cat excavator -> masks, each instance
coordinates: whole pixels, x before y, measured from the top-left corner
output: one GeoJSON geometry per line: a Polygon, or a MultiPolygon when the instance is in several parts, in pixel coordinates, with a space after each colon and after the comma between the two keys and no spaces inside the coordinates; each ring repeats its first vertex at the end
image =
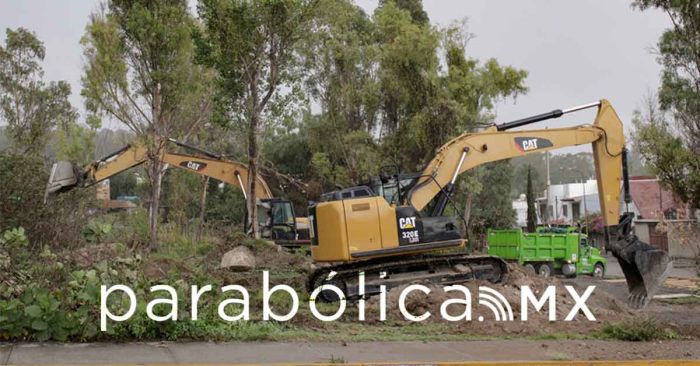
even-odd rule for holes
{"type": "MultiPolygon", "coordinates": [[[[89,187],[131,168],[145,163],[148,159],[146,148],[138,144],[125,146],[117,151],[89,164],[82,169],[67,161],[56,162],[51,170],[45,196],[66,192],[77,187],[89,187]]],[[[306,217],[295,217],[293,205],[290,201],[273,196],[266,182],[258,174],[257,179],[256,199],[258,203],[258,217],[260,237],[274,241],[278,245],[289,248],[295,248],[308,245],[310,241],[308,237],[308,222],[306,217]]],[[[169,138],[169,143],[197,152],[198,155],[183,154],[170,152],[165,149],[159,159],[166,164],[218,180],[239,188],[247,199],[246,184],[248,177],[248,167],[241,163],[224,159],[217,155],[202,149],[169,138]]],[[[247,222],[244,227],[250,227],[247,222]]]]}
{"type": "MultiPolygon", "coordinates": [[[[333,285],[341,289],[346,298],[356,298],[380,293],[382,287],[389,288],[413,282],[426,282],[442,285],[461,283],[473,280],[504,281],[509,269],[501,258],[485,255],[471,255],[463,249],[451,250],[465,246],[455,217],[443,216],[460,174],[486,163],[577,145],[592,144],[601,210],[606,229],[606,246],[618,260],[624,273],[629,291],[629,304],[635,308],[644,308],[663,282],[670,266],[668,254],[641,241],[632,233],[633,213],[626,212],[621,215],[621,185],[625,203],[629,206],[630,198],[623,125],[610,103],[606,99],[563,110],[559,109],[546,113],[490,127],[475,133],[465,133],[444,144],[421,173],[384,175],[371,179],[369,184],[341,189],[324,194],[320,202],[310,204],[309,219],[312,257],[317,262],[327,262],[310,275],[307,286],[310,292],[323,285],[333,285]],[[598,108],[594,123],[562,128],[526,130],[513,129],[589,108],[598,108]],[[362,273],[364,286],[359,285],[362,273]]],[[[317,297],[322,301],[336,301],[340,298],[336,291],[322,290],[317,297]]]]}

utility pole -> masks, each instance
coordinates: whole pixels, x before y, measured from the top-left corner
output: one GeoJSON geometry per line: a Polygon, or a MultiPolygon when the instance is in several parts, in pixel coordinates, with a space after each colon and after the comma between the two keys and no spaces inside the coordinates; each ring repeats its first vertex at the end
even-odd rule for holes
{"type": "Polygon", "coordinates": [[[588,224],[588,220],[586,202],[586,187],[587,179],[583,177],[582,177],[583,197],[584,218],[586,227],[586,235],[588,235],[590,231],[588,224]]]}
{"type": "Polygon", "coordinates": [[[546,176],[546,204],[547,206],[545,210],[545,217],[544,224],[548,224],[550,219],[549,217],[550,197],[550,187],[551,183],[550,178],[550,170],[549,151],[546,151],[545,154],[546,176]]]}

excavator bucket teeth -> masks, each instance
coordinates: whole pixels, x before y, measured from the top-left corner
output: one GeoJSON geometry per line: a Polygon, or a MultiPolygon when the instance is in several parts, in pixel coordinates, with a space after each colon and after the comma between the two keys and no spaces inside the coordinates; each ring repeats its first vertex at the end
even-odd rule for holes
{"type": "Polygon", "coordinates": [[[45,195],[47,197],[52,194],[72,189],[74,187],[78,184],[78,176],[76,173],[76,169],[73,164],[67,161],[59,161],[53,165],[47,185],[45,195]]]}
{"type": "Polygon", "coordinates": [[[672,264],[667,253],[640,240],[631,233],[631,216],[624,216],[620,221],[618,241],[612,243],[612,252],[618,260],[625,277],[629,291],[628,303],[632,308],[640,309],[646,306],[655,294],[664,283],[672,264]]]}

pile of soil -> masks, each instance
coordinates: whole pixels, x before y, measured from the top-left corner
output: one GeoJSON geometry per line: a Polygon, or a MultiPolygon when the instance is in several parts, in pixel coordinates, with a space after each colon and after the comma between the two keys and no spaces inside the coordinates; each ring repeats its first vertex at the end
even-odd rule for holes
{"type": "MultiPolygon", "coordinates": [[[[440,314],[441,305],[448,299],[464,299],[463,293],[459,291],[445,292],[442,287],[429,285],[431,292],[427,295],[419,291],[413,291],[405,298],[406,309],[412,314],[419,315],[429,311],[432,315],[423,322],[440,322],[454,324],[461,332],[477,335],[536,335],[544,333],[586,333],[600,328],[604,322],[619,321],[633,314],[623,303],[597,288],[585,302],[597,321],[589,321],[581,311],[570,321],[563,321],[576,303],[564,286],[572,285],[580,297],[585,290],[585,286],[578,286],[573,283],[555,278],[543,278],[517,265],[509,265],[510,273],[505,283],[495,284],[484,281],[477,281],[463,284],[471,293],[472,313],[471,321],[448,322],[440,314]],[[528,321],[521,321],[521,286],[529,286],[537,298],[541,297],[547,286],[555,286],[556,298],[556,321],[548,321],[548,304],[539,312],[535,312],[533,305],[528,302],[528,321]],[[504,297],[512,308],[513,321],[496,321],[494,313],[489,307],[479,304],[479,286],[485,286],[497,291],[504,297]]],[[[401,293],[407,286],[393,288],[387,295],[387,320],[407,323],[399,309],[398,302],[401,293]]],[[[379,297],[374,297],[368,301],[369,323],[380,323],[378,312],[379,306],[379,297]]],[[[463,304],[452,304],[447,306],[448,315],[457,316],[466,311],[463,304]]]]}

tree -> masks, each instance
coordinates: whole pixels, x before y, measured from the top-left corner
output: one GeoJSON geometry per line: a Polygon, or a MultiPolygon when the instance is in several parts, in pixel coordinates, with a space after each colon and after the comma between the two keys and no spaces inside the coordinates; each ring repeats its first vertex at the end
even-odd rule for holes
{"type": "Polygon", "coordinates": [[[31,32],[23,28],[12,30],[7,28],[5,47],[0,47],[0,118],[8,124],[4,131],[11,143],[12,151],[16,153],[35,155],[43,154],[47,142],[53,130],[57,127],[68,129],[75,124],[77,113],[68,100],[71,91],[68,83],[64,81],[45,83],[43,79],[43,70],[40,64],[45,56],[45,49],[42,42],[31,32]]]}
{"type": "Polygon", "coordinates": [[[670,187],[679,198],[696,208],[700,206],[700,44],[700,8],[695,0],[635,0],[632,5],[640,9],[657,8],[668,14],[673,26],[663,33],[657,44],[658,60],[663,67],[662,82],[658,92],[658,100],[661,110],[669,112],[673,118],[673,125],[662,118],[653,118],[649,114],[644,122],[638,124],[638,136],[640,140],[640,152],[652,170],[666,186],[670,187]]]}
{"type": "Polygon", "coordinates": [[[471,210],[469,238],[473,239],[478,238],[486,233],[487,229],[491,228],[498,229],[511,228],[515,222],[515,212],[512,207],[512,201],[510,197],[510,182],[512,178],[512,168],[508,160],[503,160],[484,165],[479,173],[480,177],[481,189],[479,193],[474,196],[471,210]],[[502,183],[507,181],[507,185],[502,183]]]}
{"type": "Polygon", "coordinates": [[[527,228],[528,232],[535,232],[536,227],[537,223],[537,216],[535,202],[536,197],[535,192],[533,187],[532,174],[532,168],[528,164],[527,169],[527,191],[526,195],[527,203],[527,228]]]}
{"type": "Polygon", "coordinates": [[[654,99],[650,97],[646,104],[646,112],[635,111],[633,122],[635,126],[634,139],[636,148],[645,160],[645,164],[658,176],[660,181],[672,191],[681,201],[689,203],[695,208],[700,207],[700,156],[692,151],[680,136],[676,135],[664,112],[659,110],[654,99]]]}
{"type": "Polygon", "coordinates": [[[316,0],[276,0],[254,1],[232,0],[201,0],[198,5],[198,12],[203,24],[203,31],[198,34],[197,40],[200,60],[218,71],[217,89],[218,115],[223,122],[241,127],[246,136],[249,175],[247,197],[248,220],[251,224],[252,233],[258,234],[256,195],[256,178],[258,174],[259,137],[276,118],[290,113],[291,106],[298,94],[301,72],[298,49],[299,41],[310,33],[316,0]],[[284,94],[282,86],[287,86],[291,91],[284,94]]]}
{"type": "Polygon", "coordinates": [[[110,0],[102,11],[92,15],[82,42],[87,63],[82,81],[87,110],[95,115],[115,119],[128,127],[147,148],[149,160],[147,172],[150,183],[149,226],[150,248],[154,249],[157,244],[157,224],[164,164],[158,159],[168,139],[186,137],[203,121],[208,118],[209,100],[206,91],[207,72],[193,63],[193,45],[191,36],[194,18],[188,13],[187,0],[110,0]]]}

